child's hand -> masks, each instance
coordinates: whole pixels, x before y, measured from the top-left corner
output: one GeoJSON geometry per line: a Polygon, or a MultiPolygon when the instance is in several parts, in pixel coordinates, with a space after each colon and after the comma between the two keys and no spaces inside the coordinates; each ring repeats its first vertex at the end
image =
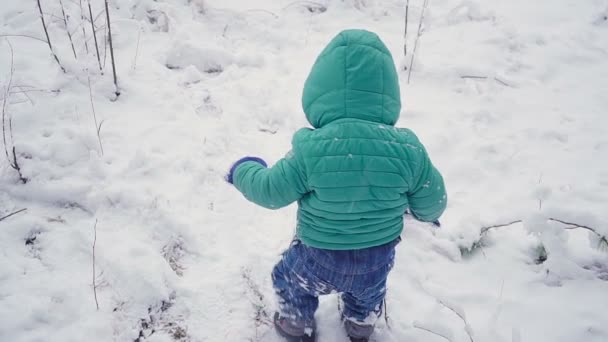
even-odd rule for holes
{"type": "Polygon", "coordinates": [[[233,184],[233,179],[234,173],[238,166],[246,162],[256,162],[264,166],[265,167],[267,167],[267,164],[263,159],[256,157],[247,156],[240,159],[233,164],[228,173],[225,177],[225,179],[228,183],[233,184]]]}

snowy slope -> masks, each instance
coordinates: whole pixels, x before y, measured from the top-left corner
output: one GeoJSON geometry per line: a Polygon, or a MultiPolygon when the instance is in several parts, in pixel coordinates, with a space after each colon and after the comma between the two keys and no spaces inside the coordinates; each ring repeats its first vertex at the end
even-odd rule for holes
{"type": "MultiPolygon", "coordinates": [[[[0,81],[3,99],[11,83],[5,114],[12,116],[13,142],[26,185],[3,157],[0,167],[0,218],[23,207],[28,210],[0,221],[0,341],[279,341],[266,323],[275,306],[269,272],[294,234],[295,206],[272,212],[248,203],[221,178],[234,160],[244,155],[257,155],[275,162],[289,150],[292,133],[307,124],[300,107],[301,86],[317,54],[341,28],[364,28],[377,32],[389,46],[400,69],[404,107],[399,124],[417,132],[446,181],[450,202],[440,230],[409,220],[389,282],[388,309],[390,328],[382,321],[375,336],[378,341],[493,341],[608,342],[608,250],[598,248],[599,235],[547,219],[551,218],[586,226],[608,236],[608,118],[608,1],[433,0],[428,3],[410,81],[403,67],[409,65],[424,0],[410,0],[407,43],[409,56],[403,57],[404,1],[388,0],[255,1],[233,0],[110,0],[120,97],[114,96],[109,51],[101,52],[105,67],[101,76],[93,49],[89,22],[85,22],[88,54],[84,43],[78,2],[64,1],[78,59],[74,58],[64,27],[59,0],[41,0],[54,48],[67,73],[61,72],[45,43],[18,35],[44,37],[35,1],[5,1],[0,8],[0,81]],[[546,262],[538,263],[541,244],[548,255],[546,262]],[[485,231],[482,227],[521,221],[514,224],[485,231]],[[103,153],[97,137],[91,102],[95,112],[103,153]],[[99,309],[95,302],[93,282],[94,273],[99,309]],[[15,54],[12,64],[9,41],[15,54]]],[[[339,325],[335,297],[324,298],[319,309],[320,341],[347,341],[339,325]]],[[[94,17],[102,10],[102,1],[93,0],[94,17]]],[[[103,36],[105,20],[102,14],[95,22],[103,36]]]]}

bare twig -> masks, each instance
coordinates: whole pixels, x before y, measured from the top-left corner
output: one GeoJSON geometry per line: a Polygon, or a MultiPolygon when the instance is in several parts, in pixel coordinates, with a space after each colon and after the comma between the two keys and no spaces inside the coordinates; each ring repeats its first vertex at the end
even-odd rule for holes
{"type": "MultiPolygon", "coordinates": [[[[34,92],[41,92],[54,93],[58,93],[61,91],[58,89],[29,89],[23,90],[24,89],[17,91],[13,91],[9,92],[12,94],[16,94],[34,92]]],[[[22,86],[15,86],[12,88],[20,87],[22,86]]]]}
{"type": "Polygon", "coordinates": [[[14,53],[12,45],[8,39],[6,39],[7,43],[8,43],[11,54],[11,60],[9,78],[6,88],[5,93],[3,100],[2,107],[2,128],[3,142],[5,154],[8,162],[9,162],[10,166],[14,168],[13,163],[10,159],[8,151],[7,136],[7,121],[6,116],[8,99],[9,99],[11,93],[12,81],[14,73],[14,53]]]}
{"type": "Polygon", "coordinates": [[[138,35],[137,39],[135,55],[134,58],[132,68],[134,71],[136,68],[136,66],[139,49],[141,32],[141,27],[139,27],[138,31],[138,35]]]}
{"type": "Polygon", "coordinates": [[[386,296],[383,301],[384,311],[384,316],[385,322],[387,326],[389,329],[390,331],[391,327],[389,322],[389,318],[387,304],[386,296]]]}
{"type": "Polygon", "coordinates": [[[23,176],[17,158],[16,149],[14,143],[12,124],[12,118],[9,113],[7,116],[7,108],[10,96],[12,92],[12,83],[14,72],[14,53],[12,45],[8,39],[6,39],[11,55],[11,59],[9,79],[2,103],[2,128],[3,144],[6,158],[9,163],[10,167],[17,171],[20,180],[24,185],[28,180],[23,176]],[[9,148],[7,142],[7,118],[8,120],[8,135],[10,138],[12,157],[12,162],[9,153],[9,148]]]}
{"type": "Polygon", "coordinates": [[[104,52],[103,65],[104,70],[105,68],[107,57],[107,31],[104,30],[104,52]]]}
{"type": "MultiPolygon", "coordinates": [[[[470,75],[461,75],[463,76],[459,76],[463,79],[486,80],[490,78],[488,76],[470,75]]],[[[510,87],[514,87],[513,86],[496,77],[492,77],[493,80],[500,84],[504,86],[510,87]]]]}
{"type": "Polygon", "coordinates": [[[27,210],[27,208],[23,208],[23,209],[18,210],[11,213],[5,216],[1,217],[0,216],[0,221],[2,221],[10,217],[25,211],[27,210]]]}
{"type": "Polygon", "coordinates": [[[422,326],[414,322],[413,327],[430,333],[435,335],[441,337],[450,342],[452,342],[452,341],[449,337],[425,327],[422,326]]]}
{"type": "Polygon", "coordinates": [[[487,226],[481,228],[479,236],[477,240],[473,242],[470,246],[464,247],[460,247],[461,253],[462,255],[468,254],[475,250],[479,248],[484,256],[485,258],[485,253],[483,247],[483,240],[487,233],[491,230],[497,228],[506,227],[515,224],[524,222],[521,220],[516,220],[511,222],[503,224],[499,224],[487,226]]]}
{"type": "Polygon", "coordinates": [[[511,85],[507,83],[496,77],[494,77],[494,80],[499,83],[503,85],[508,87],[512,87],[511,85]]]}
{"type": "Polygon", "coordinates": [[[272,320],[270,314],[266,311],[267,306],[265,302],[265,298],[258,286],[251,277],[251,270],[248,268],[242,268],[242,276],[245,281],[247,286],[249,289],[251,294],[254,298],[252,300],[252,304],[255,310],[255,319],[256,331],[259,326],[264,325],[272,325],[272,320]]]}
{"type": "Polygon", "coordinates": [[[69,29],[67,15],[66,17],[65,9],[63,4],[63,0],[59,0],[63,17],[63,22],[69,39],[73,53],[75,59],[77,59],[77,56],[72,37],[72,35],[69,29]]]}
{"type": "Polygon", "coordinates": [[[522,223],[522,220],[517,220],[507,223],[503,224],[499,224],[490,226],[484,227],[481,228],[481,234],[485,234],[486,233],[490,230],[496,228],[504,227],[519,223],[522,223]]]}
{"type": "Polygon", "coordinates": [[[94,40],[96,53],[97,58],[100,71],[103,75],[103,70],[101,64],[99,51],[97,37],[93,18],[92,17],[92,12],[90,0],[88,0],[88,4],[89,14],[91,18],[91,22],[92,32],[94,40]]]}
{"type": "Polygon", "coordinates": [[[552,221],[564,224],[565,225],[570,226],[565,228],[566,229],[574,229],[579,228],[586,229],[598,235],[600,235],[594,228],[584,225],[576,224],[578,223],[573,223],[554,218],[549,218],[549,221],[552,221]]]}
{"type": "Polygon", "coordinates": [[[576,229],[585,229],[591,232],[596,235],[599,239],[598,246],[598,248],[608,248],[608,236],[603,235],[596,230],[595,228],[584,225],[573,223],[558,219],[554,218],[549,218],[548,220],[550,221],[557,222],[568,226],[563,229],[569,229],[567,230],[576,229]]]}
{"type": "Polygon", "coordinates": [[[467,334],[471,342],[474,342],[473,335],[469,324],[465,316],[460,312],[452,307],[441,300],[436,298],[439,303],[443,306],[447,308],[458,316],[463,322],[465,326],[465,331],[467,334]]]}
{"type": "Polygon", "coordinates": [[[53,49],[51,41],[48,32],[43,13],[41,5],[40,0],[37,0],[38,10],[39,8],[40,17],[46,37],[49,48],[54,58],[61,69],[65,74],[67,72],[59,60],[53,49]]]}
{"type": "Polygon", "coordinates": [[[260,9],[248,9],[250,10],[246,10],[245,13],[249,13],[256,12],[264,13],[268,14],[272,16],[276,19],[280,18],[279,17],[278,15],[268,10],[260,9]]]}
{"type": "Polygon", "coordinates": [[[489,77],[485,76],[469,75],[464,75],[460,76],[461,78],[466,79],[486,79],[489,77]]]}
{"type": "Polygon", "coordinates": [[[120,90],[118,86],[116,70],[115,62],[113,45],[111,27],[111,23],[110,19],[109,10],[108,0],[104,0],[105,4],[106,17],[108,29],[108,40],[110,48],[110,53],[112,65],[113,76],[115,88],[115,94],[117,97],[120,96],[120,90]]]}
{"type": "Polygon", "coordinates": [[[0,34],[0,38],[7,37],[19,37],[32,39],[48,44],[48,41],[41,38],[36,37],[28,35],[20,34],[0,34]]]}
{"type": "Polygon", "coordinates": [[[326,5],[324,5],[318,2],[310,1],[295,1],[288,4],[282,8],[283,11],[295,5],[301,5],[305,7],[309,12],[314,13],[322,13],[326,11],[327,9],[326,5]]]}
{"type": "Polygon", "coordinates": [[[103,122],[102,120],[100,124],[98,124],[95,110],[93,97],[91,84],[90,79],[90,77],[87,73],[88,86],[89,90],[90,100],[92,111],[92,115],[93,115],[96,132],[99,144],[100,150],[101,155],[104,156],[104,152],[100,136],[100,132],[103,122]]]}
{"type": "Polygon", "coordinates": [[[92,283],[94,295],[94,297],[96,305],[96,309],[99,310],[99,304],[97,294],[97,289],[96,270],[95,249],[96,245],[97,231],[96,227],[97,227],[98,220],[96,219],[94,226],[94,238],[92,248],[92,270],[93,268],[92,277],[92,283]]]}
{"type": "Polygon", "coordinates": [[[408,78],[407,82],[409,85],[410,81],[411,75],[418,43],[420,37],[422,33],[422,26],[424,18],[424,14],[426,9],[428,5],[429,0],[424,0],[423,6],[421,12],[421,14],[416,37],[409,68],[408,73],[408,78]]]}
{"type": "Polygon", "coordinates": [[[87,41],[86,32],[84,24],[86,18],[84,12],[82,4],[82,0],[79,0],[79,4],[81,17],[81,23],[79,24],[80,28],[81,26],[82,32],[85,48],[85,50],[88,55],[89,52],[88,43],[87,41]]]}
{"type": "Polygon", "coordinates": [[[404,33],[404,41],[403,48],[404,58],[408,57],[407,56],[407,32],[408,28],[409,8],[409,0],[406,1],[405,10],[405,14],[404,33]]]}
{"type": "MultiPolygon", "coordinates": [[[[34,105],[34,101],[32,99],[28,94],[28,92],[33,91],[29,89],[27,90],[23,90],[23,88],[19,87],[20,91],[17,92],[11,91],[11,94],[18,93],[23,94],[32,105],[34,105]]],[[[17,87],[16,85],[15,87],[17,87]]]]}

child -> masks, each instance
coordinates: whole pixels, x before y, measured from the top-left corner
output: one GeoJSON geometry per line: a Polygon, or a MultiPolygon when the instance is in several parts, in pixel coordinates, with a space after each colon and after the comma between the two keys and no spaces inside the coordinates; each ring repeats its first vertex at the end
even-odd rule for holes
{"type": "Polygon", "coordinates": [[[249,200],[266,208],[277,209],[298,201],[297,236],[272,272],[273,285],[279,298],[280,312],[275,313],[274,322],[277,331],[289,341],[315,341],[314,313],[318,306],[318,296],[335,292],[342,293],[342,318],[350,341],[368,341],[381,310],[386,291],[387,276],[393,265],[396,247],[402,233],[404,211],[409,210],[419,221],[436,221],[445,209],[447,199],[442,177],[432,164],[423,146],[411,130],[394,127],[401,109],[398,77],[391,54],[376,34],[362,30],[346,30],[337,35],[318,57],[304,85],[302,103],[307,119],[315,129],[300,129],[292,139],[292,151],[270,168],[262,159],[246,156],[232,166],[226,178],[249,200]]]}

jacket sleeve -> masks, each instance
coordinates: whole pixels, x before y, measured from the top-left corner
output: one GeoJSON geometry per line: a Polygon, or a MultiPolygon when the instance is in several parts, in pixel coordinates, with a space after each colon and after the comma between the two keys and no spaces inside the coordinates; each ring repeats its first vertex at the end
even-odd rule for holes
{"type": "Polygon", "coordinates": [[[282,159],[277,162],[274,166],[267,168],[260,164],[255,162],[246,162],[238,166],[234,173],[234,186],[250,201],[266,208],[271,209],[278,209],[286,206],[298,200],[308,192],[304,170],[294,150],[292,150],[282,159]]]}
{"type": "Polygon", "coordinates": [[[419,160],[419,164],[413,178],[413,186],[407,194],[408,196],[410,211],[414,217],[422,221],[431,222],[437,220],[446,209],[447,201],[447,196],[443,179],[440,173],[433,165],[425,149],[420,145],[422,149],[421,156],[419,160]]]}

